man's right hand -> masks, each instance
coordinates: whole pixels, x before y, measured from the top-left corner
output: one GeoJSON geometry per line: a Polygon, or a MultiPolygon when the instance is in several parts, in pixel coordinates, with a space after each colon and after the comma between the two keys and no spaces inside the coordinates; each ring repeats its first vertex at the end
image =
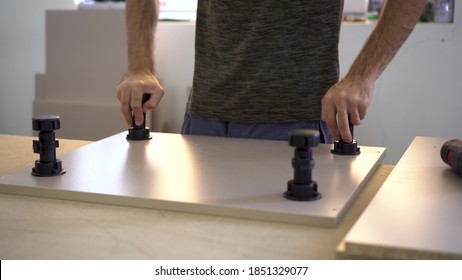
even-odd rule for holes
{"type": "Polygon", "coordinates": [[[143,113],[150,109],[156,108],[160,102],[161,99],[164,94],[164,90],[155,76],[148,71],[144,72],[138,72],[134,73],[130,72],[125,75],[116,90],[118,98],[121,104],[121,110],[128,126],[139,125],[143,124],[143,113]],[[142,104],[142,100],[143,94],[150,94],[149,100],[142,104]],[[133,124],[133,118],[132,113],[134,116],[135,124],[133,124]]]}

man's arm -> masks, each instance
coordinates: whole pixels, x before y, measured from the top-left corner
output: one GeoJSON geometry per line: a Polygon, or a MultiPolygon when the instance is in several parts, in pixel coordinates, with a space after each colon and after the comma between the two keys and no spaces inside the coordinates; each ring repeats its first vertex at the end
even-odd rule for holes
{"type": "Polygon", "coordinates": [[[121,104],[121,110],[128,125],[132,127],[132,111],[134,113],[136,125],[141,125],[143,121],[143,112],[156,107],[160,101],[164,92],[155,76],[154,45],[154,37],[158,19],[159,5],[159,0],[126,0],[126,21],[128,45],[128,71],[117,88],[117,96],[121,104]],[[142,106],[142,97],[144,93],[151,94],[150,99],[142,106]]]}
{"type": "Polygon", "coordinates": [[[346,142],[351,142],[352,138],[349,128],[349,121],[355,125],[359,125],[365,116],[371,100],[376,81],[411,33],[425,6],[427,0],[408,0],[404,1],[396,0],[386,0],[380,17],[375,28],[344,78],[330,88],[323,98],[322,103],[322,118],[327,124],[330,132],[334,139],[342,138],[346,142]]]}

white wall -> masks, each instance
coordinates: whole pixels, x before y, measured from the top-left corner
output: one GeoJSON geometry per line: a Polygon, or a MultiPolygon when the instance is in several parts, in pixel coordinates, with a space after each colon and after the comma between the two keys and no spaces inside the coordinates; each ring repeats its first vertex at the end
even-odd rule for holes
{"type": "Polygon", "coordinates": [[[45,10],[52,9],[75,9],[73,0],[0,0],[0,133],[5,134],[31,135],[32,104],[34,97],[34,78],[36,73],[45,71],[45,10]]]}

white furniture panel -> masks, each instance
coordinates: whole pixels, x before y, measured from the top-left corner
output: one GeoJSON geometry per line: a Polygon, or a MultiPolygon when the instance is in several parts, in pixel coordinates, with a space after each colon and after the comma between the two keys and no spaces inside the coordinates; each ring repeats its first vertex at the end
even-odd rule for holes
{"type": "Polygon", "coordinates": [[[447,139],[442,138],[416,137],[413,142],[392,172],[371,203],[345,238],[344,247],[346,255],[375,258],[414,258],[427,259],[440,258],[447,259],[453,258],[462,259],[462,178],[440,159],[440,148],[447,139]]]}
{"type": "Polygon", "coordinates": [[[323,195],[320,200],[305,202],[293,201],[283,198],[283,194],[287,189],[287,181],[293,179],[293,170],[290,164],[294,149],[284,141],[277,141],[198,136],[184,136],[177,134],[152,133],[152,141],[126,141],[124,132],[91,144],[61,156],[63,168],[67,170],[65,175],[54,177],[31,177],[31,165],[16,170],[0,177],[0,192],[45,197],[170,210],[311,225],[334,228],[344,215],[352,201],[359,193],[384,157],[385,148],[375,147],[361,147],[361,154],[357,156],[341,156],[330,153],[331,145],[322,144],[313,150],[315,163],[313,178],[318,184],[318,190],[323,195]]]}

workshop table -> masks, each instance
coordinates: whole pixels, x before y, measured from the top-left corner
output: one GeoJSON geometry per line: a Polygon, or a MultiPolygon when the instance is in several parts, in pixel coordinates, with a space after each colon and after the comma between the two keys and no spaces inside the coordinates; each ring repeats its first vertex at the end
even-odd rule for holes
{"type": "MultiPolygon", "coordinates": [[[[324,259],[337,259],[336,248],[372,199],[393,168],[393,165],[380,165],[336,228],[326,228],[205,215],[118,206],[14,195],[0,194],[0,259],[6,259],[324,259]]],[[[25,136],[0,135],[0,175],[33,162],[38,158],[32,151],[32,141],[36,138],[25,136]]],[[[60,146],[57,150],[58,155],[91,143],[87,141],[59,139],[60,146]]]]}

